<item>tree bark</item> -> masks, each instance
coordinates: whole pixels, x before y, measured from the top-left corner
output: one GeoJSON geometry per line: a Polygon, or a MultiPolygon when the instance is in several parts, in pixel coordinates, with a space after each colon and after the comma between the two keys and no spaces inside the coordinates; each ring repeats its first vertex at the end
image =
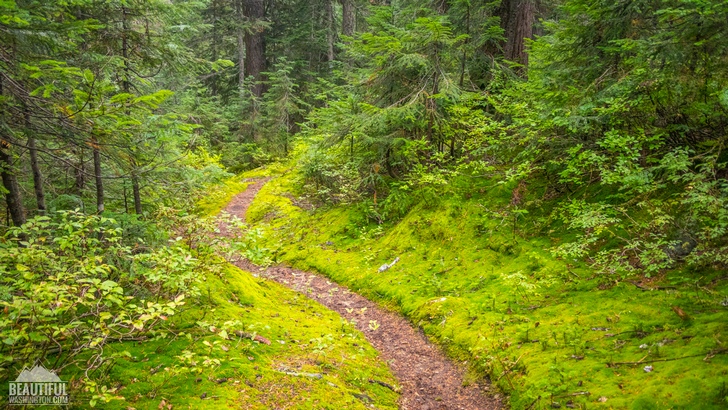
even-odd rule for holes
{"type": "Polygon", "coordinates": [[[244,16],[243,9],[244,7],[243,0],[237,0],[235,4],[238,20],[238,27],[236,31],[238,51],[238,85],[241,96],[244,92],[245,84],[245,34],[243,28],[244,16]]]}
{"type": "Polygon", "coordinates": [[[136,215],[141,215],[143,211],[142,208],[139,179],[135,169],[131,175],[133,195],[134,205],[136,215]]]}
{"type": "Polygon", "coordinates": [[[466,35],[469,36],[465,39],[465,43],[463,47],[462,54],[460,69],[459,84],[460,87],[463,87],[464,83],[464,78],[467,60],[467,47],[469,43],[470,34],[470,30],[471,8],[470,3],[468,3],[467,6],[465,26],[466,35]]]}
{"type": "Polygon", "coordinates": [[[333,4],[333,0],[326,0],[325,5],[326,9],[327,33],[327,61],[330,63],[334,61],[335,57],[334,48],[335,38],[334,19],[333,4]]]}
{"type": "Polygon", "coordinates": [[[525,39],[532,37],[534,18],[535,20],[535,6],[532,0],[511,0],[510,15],[507,31],[507,38],[505,46],[505,58],[511,61],[517,62],[525,66],[528,64],[528,57],[525,46],[525,39]]]}
{"type": "Polygon", "coordinates": [[[131,88],[130,77],[129,55],[128,34],[129,27],[128,26],[127,16],[128,12],[126,7],[122,7],[122,48],[123,66],[124,76],[122,82],[122,88],[125,93],[129,93],[131,88]]]}
{"type": "Polygon", "coordinates": [[[246,66],[247,75],[254,77],[256,84],[253,85],[252,90],[253,94],[257,97],[261,96],[263,92],[263,84],[259,83],[262,79],[262,74],[266,69],[265,46],[265,41],[262,29],[256,24],[263,20],[265,16],[264,0],[245,0],[244,14],[253,26],[251,30],[246,31],[245,36],[246,60],[245,64],[246,66]]]}
{"type": "Polygon", "coordinates": [[[93,152],[94,172],[96,189],[97,209],[97,213],[100,214],[104,212],[105,208],[103,183],[101,166],[101,162],[99,146],[97,139],[94,137],[91,142],[92,142],[93,152]]]}
{"type": "Polygon", "coordinates": [[[3,135],[0,139],[0,171],[2,178],[3,185],[6,191],[6,202],[12,221],[15,226],[22,226],[26,221],[26,217],[25,210],[23,206],[21,193],[17,182],[17,178],[12,167],[12,157],[10,153],[10,145],[3,135]]]}
{"type": "MultiPolygon", "coordinates": [[[[127,18],[127,9],[122,6],[122,23],[123,27],[122,40],[122,52],[124,59],[124,67],[125,77],[122,86],[126,93],[130,93],[131,84],[130,80],[131,72],[129,64],[129,49],[127,37],[127,31],[129,30],[127,18]]],[[[137,173],[138,166],[132,149],[130,161],[131,169],[131,175],[135,213],[141,216],[142,212],[142,208],[139,184],[139,179],[137,173]]],[[[130,116],[130,111],[127,108],[126,115],[130,116]]]]}
{"type": "Polygon", "coordinates": [[[76,191],[79,197],[82,197],[85,186],[85,165],[84,152],[82,148],[78,149],[79,160],[78,165],[74,167],[75,177],[75,185],[76,191]]]}
{"type": "Polygon", "coordinates": [[[26,104],[24,111],[25,123],[25,129],[28,136],[28,146],[30,157],[30,162],[34,185],[34,191],[36,199],[37,210],[39,215],[46,215],[46,208],[44,190],[42,181],[42,177],[39,166],[38,161],[37,151],[35,138],[33,137],[31,129],[30,112],[26,104]]]}
{"type": "Polygon", "coordinates": [[[505,41],[502,45],[505,59],[527,66],[528,62],[528,56],[525,47],[525,38],[532,38],[533,32],[533,26],[535,19],[535,7],[534,0],[503,0],[497,12],[501,20],[501,27],[504,29],[505,41]]]}
{"type": "MultiPolygon", "coordinates": [[[[218,3],[216,0],[212,0],[210,4],[211,16],[212,16],[211,27],[211,41],[210,45],[211,53],[211,61],[218,61],[218,50],[220,42],[220,37],[218,27],[218,3]]],[[[218,76],[212,76],[209,80],[210,95],[214,96],[218,95],[218,76]]]]}
{"type": "Polygon", "coordinates": [[[33,177],[36,202],[39,215],[45,215],[47,211],[41,172],[39,167],[37,153],[36,143],[33,137],[28,137],[28,143],[30,158],[30,163],[33,177]]]}
{"type": "Polygon", "coordinates": [[[341,0],[342,8],[342,33],[347,36],[354,36],[356,19],[355,8],[352,0],[341,0]]]}
{"type": "Polygon", "coordinates": [[[434,0],[433,2],[433,6],[437,11],[439,14],[443,14],[447,13],[450,7],[448,0],[434,0]]]}

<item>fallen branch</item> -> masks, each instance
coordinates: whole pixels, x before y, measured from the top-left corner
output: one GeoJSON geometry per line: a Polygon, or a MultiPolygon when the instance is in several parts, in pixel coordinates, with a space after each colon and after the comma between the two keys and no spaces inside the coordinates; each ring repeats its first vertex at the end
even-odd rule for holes
{"type": "Polygon", "coordinates": [[[454,268],[452,267],[445,269],[437,272],[432,275],[438,275],[449,272],[450,271],[454,268]]]}
{"type": "Polygon", "coordinates": [[[249,338],[253,340],[264,344],[269,345],[271,344],[271,341],[259,335],[257,335],[240,330],[236,330],[235,333],[238,337],[245,338],[249,338]]]}
{"type": "Polygon", "coordinates": [[[368,378],[369,383],[374,383],[389,389],[393,391],[394,392],[399,392],[399,389],[385,382],[379,380],[369,379],[368,378]]]}
{"type": "Polygon", "coordinates": [[[288,375],[298,377],[306,377],[316,379],[322,379],[323,375],[319,373],[313,373],[295,372],[283,370],[278,370],[278,372],[288,375]]]}
{"type": "Polygon", "coordinates": [[[498,381],[504,376],[506,376],[509,383],[513,388],[513,386],[508,375],[511,371],[525,354],[524,352],[515,362],[513,362],[507,369],[501,360],[501,363],[504,367],[504,372],[500,375],[496,381],[498,381]]]}
{"type": "Polygon", "coordinates": [[[676,287],[672,286],[663,287],[659,286],[653,288],[647,287],[638,283],[634,281],[627,281],[627,282],[632,284],[638,288],[644,291],[663,290],[672,290],[677,289],[676,287]]]}
{"type": "Polygon", "coordinates": [[[509,369],[503,362],[500,357],[496,354],[495,357],[499,362],[503,368],[504,369],[503,374],[499,377],[497,381],[501,379],[504,375],[505,376],[511,388],[511,389],[515,390],[515,388],[508,374],[509,373],[509,369]]]}
{"type": "Polygon", "coordinates": [[[591,395],[592,394],[588,391],[579,391],[581,392],[569,393],[556,396],[553,396],[554,398],[558,398],[574,396],[589,395],[591,395]]]}

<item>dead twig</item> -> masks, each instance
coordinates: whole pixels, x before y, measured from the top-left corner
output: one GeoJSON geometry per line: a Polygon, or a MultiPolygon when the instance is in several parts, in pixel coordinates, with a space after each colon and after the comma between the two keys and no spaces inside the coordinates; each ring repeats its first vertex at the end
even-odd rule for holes
{"type": "Polygon", "coordinates": [[[665,287],[659,286],[653,288],[647,287],[638,283],[634,281],[627,281],[627,282],[632,284],[638,288],[644,291],[663,290],[672,290],[677,289],[677,288],[673,286],[669,286],[665,287]]]}
{"type": "Polygon", "coordinates": [[[393,391],[394,392],[399,392],[399,389],[394,386],[382,381],[373,379],[368,379],[369,383],[373,383],[389,389],[393,391]]]}

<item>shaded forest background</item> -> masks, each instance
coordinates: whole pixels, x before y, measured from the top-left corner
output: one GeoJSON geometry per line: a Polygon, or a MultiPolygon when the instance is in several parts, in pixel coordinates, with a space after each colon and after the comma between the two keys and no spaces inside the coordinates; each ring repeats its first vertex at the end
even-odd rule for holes
{"type": "Polygon", "coordinates": [[[595,264],[610,271],[659,271],[684,258],[695,264],[726,263],[725,142],[727,91],[726,87],[725,2],[585,1],[399,1],[382,3],[353,1],[214,1],[204,2],[125,1],[3,2],[2,40],[2,154],[6,225],[21,225],[28,216],[64,208],[143,215],[200,187],[227,174],[259,166],[289,153],[294,135],[306,139],[311,147],[303,165],[320,201],[372,201],[372,217],[380,221],[406,210],[412,191],[444,184],[455,174],[501,176],[506,181],[521,181],[514,193],[515,207],[532,177],[549,181],[544,200],[569,197],[552,216],[562,217],[581,237],[562,252],[584,257],[597,242],[615,244],[592,255],[595,264]],[[649,222],[631,223],[638,212],[650,212],[649,222]]]}

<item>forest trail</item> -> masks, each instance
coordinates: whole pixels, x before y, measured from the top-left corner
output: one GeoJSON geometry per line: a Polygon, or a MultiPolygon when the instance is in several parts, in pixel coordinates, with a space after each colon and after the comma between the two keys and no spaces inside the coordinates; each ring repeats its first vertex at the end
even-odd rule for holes
{"type": "MultiPolygon", "coordinates": [[[[368,381],[401,392],[399,407],[405,410],[464,410],[499,409],[503,407],[501,397],[497,395],[488,395],[490,387],[486,385],[473,384],[463,387],[464,372],[444,356],[440,349],[428,341],[424,334],[402,317],[379,306],[375,303],[317,274],[301,271],[284,266],[276,266],[264,269],[246,260],[241,260],[233,263],[242,269],[259,274],[313,299],[350,321],[355,320],[356,326],[387,362],[401,386],[392,386],[373,380],[368,381]]],[[[224,210],[230,214],[244,219],[247,210],[258,192],[269,179],[260,179],[249,185],[246,190],[234,197],[224,210]]],[[[368,398],[362,395],[359,399],[366,403],[368,398]]]]}

